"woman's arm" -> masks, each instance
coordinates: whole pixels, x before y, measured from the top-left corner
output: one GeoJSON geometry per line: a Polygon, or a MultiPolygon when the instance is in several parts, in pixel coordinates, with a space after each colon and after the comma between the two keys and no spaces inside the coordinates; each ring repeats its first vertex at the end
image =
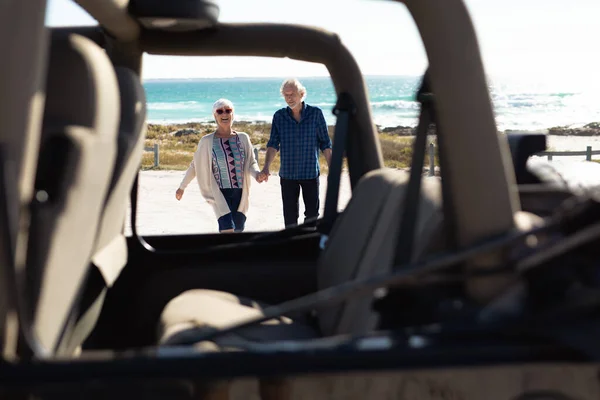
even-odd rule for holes
{"type": "Polygon", "coordinates": [[[186,188],[192,180],[196,177],[196,173],[194,160],[193,158],[179,186],[179,189],[183,190],[187,189],[186,188]]]}
{"type": "Polygon", "coordinates": [[[186,172],[183,179],[180,184],[176,192],[175,196],[178,201],[182,198],[185,189],[188,185],[193,179],[196,176],[195,165],[193,158],[186,172]]]}

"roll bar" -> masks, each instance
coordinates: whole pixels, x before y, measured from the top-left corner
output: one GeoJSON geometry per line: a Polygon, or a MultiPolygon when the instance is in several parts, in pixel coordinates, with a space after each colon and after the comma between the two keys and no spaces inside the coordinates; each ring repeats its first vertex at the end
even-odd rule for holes
{"type": "Polygon", "coordinates": [[[442,150],[447,161],[446,169],[443,173],[443,179],[449,183],[454,207],[459,245],[466,246],[481,238],[503,233],[514,227],[513,216],[520,206],[515,187],[516,181],[511,166],[510,154],[506,140],[498,135],[480,52],[472,22],[462,0],[403,0],[416,23],[425,46],[430,65],[431,83],[436,99],[437,122],[445,138],[442,150]]]}
{"type": "Polygon", "coordinates": [[[128,10],[129,0],[73,0],[78,4],[96,19],[100,25],[104,27],[110,34],[122,41],[127,42],[136,40],[139,36],[140,32],[140,26],[136,20],[129,15],[128,10]]]}

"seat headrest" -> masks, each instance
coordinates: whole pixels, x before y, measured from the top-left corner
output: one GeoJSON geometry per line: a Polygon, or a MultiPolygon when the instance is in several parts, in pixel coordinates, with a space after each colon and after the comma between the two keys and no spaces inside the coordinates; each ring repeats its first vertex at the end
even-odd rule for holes
{"type": "Polygon", "coordinates": [[[64,36],[57,36],[52,38],[47,77],[47,94],[44,118],[44,126],[49,127],[66,124],[86,127],[98,132],[112,129],[115,122],[119,120],[118,111],[114,104],[119,102],[119,96],[115,72],[104,50],[85,37],[75,34],[64,36]]]}

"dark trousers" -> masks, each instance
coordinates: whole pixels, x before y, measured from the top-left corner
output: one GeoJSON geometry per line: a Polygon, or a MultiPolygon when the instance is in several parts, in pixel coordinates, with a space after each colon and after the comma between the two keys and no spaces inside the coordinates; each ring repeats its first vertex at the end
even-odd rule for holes
{"type": "Polygon", "coordinates": [[[308,180],[292,180],[281,178],[280,180],[283,206],[283,210],[285,226],[295,225],[298,223],[299,211],[299,199],[300,189],[302,189],[302,195],[305,207],[305,220],[318,217],[319,205],[319,177],[308,180]]]}

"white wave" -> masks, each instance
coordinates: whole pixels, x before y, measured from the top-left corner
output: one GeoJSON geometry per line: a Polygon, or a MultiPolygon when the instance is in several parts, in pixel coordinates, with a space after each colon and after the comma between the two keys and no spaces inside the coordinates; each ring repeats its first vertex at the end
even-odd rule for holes
{"type": "Polygon", "coordinates": [[[204,105],[196,101],[183,101],[181,102],[153,102],[147,103],[148,110],[201,110],[206,109],[206,105],[204,105]]]}
{"type": "Polygon", "coordinates": [[[373,109],[391,109],[412,110],[418,110],[420,107],[419,103],[415,101],[401,100],[387,100],[383,101],[370,102],[373,109]]]}
{"type": "MultiPolygon", "coordinates": [[[[201,117],[179,118],[155,118],[150,117],[147,121],[152,124],[166,125],[173,124],[182,124],[190,122],[209,123],[214,123],[214,119],[211,117],[201,117]]],[[[235,116],[234,127],[236,122],[244,121],[245,122],[272,122],[272,115],[262,114],[240,114],[235,116]]]]}
{"type": "Polygon", "coordinates": [[[381,114],[374,114],[373,119],[375,124],[383,128],[401,126],[408,126],[413,127],[417,125],[418,121],[418,116],[416,115],[408,117],[404,116],[404,117],[387,113],[381,114]]]}
{"type": "Polygon", "coordinates": [[[335,103],[327,102],[322,102],[320,103],[314,103],[310,104],[309,102],[310,105],[321,108],[324,107],[331,107],[335,106],[335,103]]]}
{"type": "Polygon", "coordinates": [[[206,118],[152,118],[148,118],[146,122],[150,124],[161,125],[184,124],[187,123],[213,123],[214,125],[214,121],[211,117],[210,119],[206,118]]]}

